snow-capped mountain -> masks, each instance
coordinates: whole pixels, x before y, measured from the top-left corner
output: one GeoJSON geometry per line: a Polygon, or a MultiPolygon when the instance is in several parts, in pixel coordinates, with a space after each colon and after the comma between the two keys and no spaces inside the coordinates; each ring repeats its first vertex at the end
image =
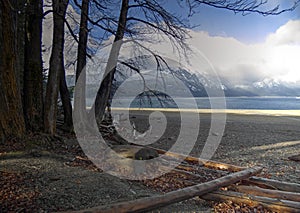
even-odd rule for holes
{"type": "MultiPolygon", "coordinates": [[[[182,82],[189,90],[194,97],[219,96],[223,94],[228,97],[247,96],[300,96],[300,84],[289,84],[285,82],[270,78],[260,79],[262,80],[243,84],[233,84],[230,79],[222,78],[218,78],[205,74],[193,72],[189,72],[188,70],[174,66],[169,69],[163,69],[157,72],[155,63],[152,63],[151,58],[143,57],[143,61],[142,63],[139,57],[138,61],[130,61],[136,64],[131,64],[139,68],[141,74],[146,78],[148,82],[156,82],[155,84],[161,87],[156,88],[153,86],[149,88],[155,90],[159,88],[167,94],[171,91],[179,96],[184,96],[184,92],[181,87],[178,87],[178,80],[182,82]]],[[[136,72],[123,65],[118,65],[117,71],[114,82],[114,91],[127,79],[133,76],[136,72]]],[[[94,80],[87,83],[89,88],[98,88],[100,82],[94,80]]],[[[139,76],[132,79],[131,90],[132,92],[136,90],[134,81],[142,81],[139,76]]],[[[67,75],[68,85],[74,85],[74,75],[67,75]]],[[[91,79],[95,79],[98,77],[93,75],[91,79]]]]}
{"type": "MultiPolygon", "coordinates": [[[[156,82],[157,85],[160,85],[160,89],[167,94],[171,91],[179,96],[184,96],[184,92],[181,87],[178,87],[178,80],[182,82],[189,90],[194,97],[220,96],[224,95],[228,97],[247,96],[300,96],[300,84],[294,83],[289,84],[285,82],[270,78],[261,79],[260,81],[250,82],[252,83],[236,84],[232,83],[230,79],[213,77],[200,73],[190,72],[185,69],[176,67],[170,70],[166,69],[158,71],[156,70],[156,66],[154,67],[152,63],[147,62],[139,65],[140,73],[150,82],[156,82]]],[[[118,67],[114,82],[114,90],[116,90],[124,81],[133,76],[136,72],[123,65],[118,65],[118,67]]],[[[91,91],[95,92],[99,86],[100,82],[100,74],[92,74],[92,76],[87,76],[87,79],[93,79],[88,81],[87,84],[91,91]]],[[[75,79],[74,74],[67,75],[67,84],[70,86],[74,86],[75,79]]],[[[134,92],[136,84],[132,82],[131,87],[134,92]]],[[[136,77],[135,81],[141,81],[141,78],[136,77]]],[[[158,88],[153,87],[149,89],[157,90],[158,88]]],[[[136,63],[135,66],[139,67],[136,63]]]]}
{"type": "Polygon", "coordinates": [[[230,80],[222,79],[222,80],[227,87],[224,91],[225,95],[228,96],[299,96],[300,92],[300,84],[290,84],[286,82],[275,79],[269,78],[265,78],[258,81],[242,84],[237,85],[230,82],[230,80]]]}
{"type": "Polygon", "coordinates": [[[261,81],[254,82],[253,85],[256,88],[273,88],[280,87],[280,82],[277,80],[266,78],[261,81]]]}

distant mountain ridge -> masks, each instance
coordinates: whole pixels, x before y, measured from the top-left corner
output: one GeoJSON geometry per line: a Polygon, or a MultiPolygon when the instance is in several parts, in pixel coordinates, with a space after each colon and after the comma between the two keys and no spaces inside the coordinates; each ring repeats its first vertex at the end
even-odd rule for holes
{"type": "MultiPolygon", "coordinates": [[[[178,68],[168,72],[163,70],[163,72],[171,74],[170,73],[183,82],[186,87],[190,90],[191,94],[195,97],[207,97],[209,92],[206,90],[210,90],[210,96],[219,96],[213,91],[218,91],[223,90],[225,97],[237,97],[246,96],[250,97],[257,96],[300,96],[300,86],[294,85],[290,85],[280,81],[272,79],[262,79],[261,81],[257,81],[250,84],[241,84],[237,85],[230,82],[230,79],[221,78],[219,79],[215,79],[212,77],[203,75],[199,73],[192,73],[182,68],[178,68]]],[[[134,74],[134,72],[122,72],[122,67],[119,67],[118,71],[115,76],[114,87],[115,89],[119,87],[125,80],[134,74]]],[[[74,75],[67,75],[67,84],[70,86],[74,86],[75,79],[74,75]]],[[[95,81],[86,83],[91,87],[99,87],[98,82],[94,80],[95,81]]],[[[176,90],[176,84],[174,85],[167,85],[169,89],[176,90]]],[[[148,70],[144,72],[148,78],[150,72],[153,72],[148,70]]],[[[181,91],[178,91],[178,95],[181,96],[181,91]]],[[[153,71],[154,74],[158,71],[153,71]]],[[[166,90],[161,92],[167,92],[166,90]]],[[[155,80],[153,75],[153,80],[155,80]]],[[[93,77],[94,79],[98,77],[93,77]]]]}
{"type": "MultiPolygon", "coordinates": [[[[300,96],[300,85],[294,84],[288,84],[288,83],[270,78],[265,78],[255,82],[240,84],[232,83],[231,79],[214,76],[204,73],[194,71],[194,70],[190,72],[183,68],[172,66],[172,61],[170,64],[171,70],[167,70],[161,71],[173,75],[184,83],[187,88],[189,89],[193,96],[198,97],[207,97],[208,95],[213,96],[220,96],[221,89],[226,97],[235,97],[246,96],[250,97],[257,96],[300,96]]],[[[144,58],[146,61],[143,66],[143,68],[147,68],[151,67],[151,62],[144,58]]],[[[122,82],[122,78],[116,76],[116,82],[119,86],[122,82]]],[[[122,67],[119,67],[119,71],[122,72],[122,67]]],[[[152,67],[153,71],[155,69],[152,67]]],[[[177,92],[180,94],[180,91],[177,92]]]]}

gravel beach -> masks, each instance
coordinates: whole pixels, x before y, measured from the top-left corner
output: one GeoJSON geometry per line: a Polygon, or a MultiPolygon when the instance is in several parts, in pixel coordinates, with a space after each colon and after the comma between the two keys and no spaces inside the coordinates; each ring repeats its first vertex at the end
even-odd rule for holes
{"type": "MultiPolygon", "coordinates": [[[[291,161],[287,158],[300,153],[300,117],[291,115],[287,116],[254,115],[252,114],[240,114],[244,112],[236,110],[236,113],[227,114],[225,128],[223,133],[215,132],[212,127],[212,118],[211,114],[199,114],[200,122],[200,127],[197,140],[193,149],[189,155],[200,157],[205,143],[211,143],[207,140],[209,135],[222,139],[221,140],[216,151],[211,159],[235,165],[249,167],[255,165],[261,166],[265,168],[265,172],[269,173],[271,178],[290,182],[300,183],[300,166],[299,162],[291,161]]],[[[180,130],[181,126],[180,118],[178,113],[170,112],[166,112],[168,123],[165,133],[153,146],[165,149],[169,149],[176,139],[180,130]]],[[[133,120],[142,127],[140,128],[145,130],[148,117],[144,113],[134,112],[133,120]]],[[[217,116],[215,123],[218,123],[219,116],[217,116]]],[[[185,115],[188,116],[193,116],[193,113],[185,115]]]]}
{"type": "MultiPolygon", "coordinates": [[[[20,211],[25,212],[47,212],[82,209],[114,202],[130,200],[154,195],[160,193],[136,182],[126,181],[98,171],[80,167],[69,167],[68,162],[75,157],[70,155],[54,154],[48,150],[42,151],[38,155],[30,153],[26,150],[14,154],[1,152],[0,157],[0,171],[2,175],[0,180],[3,185],[0,195],[1,205],[0,212],[20,211]],[[13,200],[8,197],[19,196],[13,200]],[[13,178],[16,182],[10,182],[13,178]]],[[[212,159],[214,160],[236,165],[250,167],[256,165],[264,167],[263,173],[274,179],[300,183],[300,162],[290,161],[288,157],[300,153],[300,117],[294,116],[273,116],[228,114],[224,131],[220,136],[218,132],[210,131],[211,123],[211,114],[200,114],[200,125],[199,134],[191,155],[196,157],[200,156],[204,145],[209,135],[222,138],[212,159]]],[[[181,121],[176,112],[166,112],[167,127],[164,133],[153,146],[165,149],[170,149],[178,137],[178,132],[181,127],[181,121]]],[[[161,212],[213,212],[208,202],[196,199],[186,201],[171,205],[160,209],[161,212]]],[[[134,111],[130,113],[131,120],[136,126],[136,130],[143,132],[149,128],[148,116],[149,112],[134,111]]],[[[67,148],[78,145],[75,139],[65,139],[62,145],[67,148]]],[[[189,116],[194,116],[191,112],[189,116]]]]}

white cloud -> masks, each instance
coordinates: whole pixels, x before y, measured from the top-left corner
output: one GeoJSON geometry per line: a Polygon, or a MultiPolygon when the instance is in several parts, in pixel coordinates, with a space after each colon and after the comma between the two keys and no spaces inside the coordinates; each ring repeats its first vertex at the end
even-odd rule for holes
{"type": "MultiPolygon", "coordinates": [[[[215,68],[220,76],[225,77],[235,83],[252,82],[265,78],[271,78],[282,81],[291,82],[300,82],[300,28],[300,20],[295,21],[290,21],[279,28],[276,32],[269,35],[264,43],[256,44],[253,45],[245,44],[233,38],[225,37],[213,37],[204,32],[191,32],[192,38],[189,43],[193,48],[203,52],[205,56],[209,59],[211,63],[215,68]]],[[[192,63],[196,65],[199,56],[196,55],[191,59],[192,63]]]]}
{"type": "Polygon", "coordinates": [[[300,20],[291,20],[284,25],[279,28],[276,32],[268,36],[267,41],[266,39],[267,44],[276,45],[295,45],[300,44],[300,20]]]}

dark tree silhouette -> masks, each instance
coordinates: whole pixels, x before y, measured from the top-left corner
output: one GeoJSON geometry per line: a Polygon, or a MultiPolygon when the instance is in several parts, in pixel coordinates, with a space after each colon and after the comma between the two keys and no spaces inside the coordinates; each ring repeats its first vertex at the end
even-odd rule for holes
{"type": "MultiPolygon", "coordinates": [[[[76,91],[75,94],[76,96],[74,100],[74,111],[82,116],[86,116],[86,101],[85,97],[86,81],[86,68],[85,70],[87,53],[88,31],[88,24],[89,4],[89,0],[82,0],[80,25],[79,34],[78,49],[77,56],[76,77],[76,82],[80,83],[81,85],[76,87],[76,91]],[[81,80],[79,82],[78,79],[80,76],[81,80]]],[[[77,5],[80,5],[77,3],[76,1],[77,5]]]]}
{"type": "Polygon", "coordinates": [[[2,141],[9,137],[20,137],[24,136],[25,132],[25,124],[23,115],[23,111],[20,92],[20,88],[18,87],[16,73],[16,56],[15,51],[16,40],[15,27],[16,25],[14,17],[17,11],[12,7],[12,3],[16,3],[16,1],[6,0],[1,0],[0,5],[0,92],[0,136],[2,141]]]}
{"type": "Polygon", "coordinates": [[[42,55],[42,29],[43,7],[43,0],[29,0],[26,8],[25,23],[25,49],[24,84],[23,94],[24,110],[25,119],[27,130],[36,131],[41,130],[43,126],[43,78],[42,55]]]}
{"type": "Polygon", "coordinates": [[[50,60],[49,76],[48,77],[46,93],[45,101],[44,120],[44,127],[46,132],[53,135],[56,131],[57,102],[60,83],[62,72],[64,72],[64,61],[63,57],[64,43],[64,21],[66,13],[67,6],[68,4],[68,0],[61,0],[57,1],[53,1],[53,37],[52,50],[50,60]]]}

